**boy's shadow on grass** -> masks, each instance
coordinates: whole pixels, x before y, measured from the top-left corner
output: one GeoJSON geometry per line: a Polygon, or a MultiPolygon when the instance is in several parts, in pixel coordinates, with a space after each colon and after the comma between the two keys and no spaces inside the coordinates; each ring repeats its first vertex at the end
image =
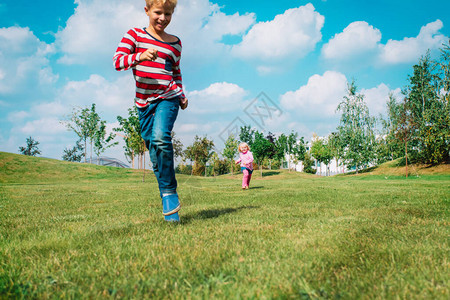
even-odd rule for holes
{"type": "Polygon", "coordinates": [[[219,217],[222,215],[233,213],[237,212],[244,209],[251,209],[260,208],[257,206],[240,206],[242,207],[233,208],[213,209],[209,209],[200,211],[193,214],[186,215],[181,218],[183,224],[184,223],[190,223],[192,220],[197,219],[210,219],[219,217]]]}

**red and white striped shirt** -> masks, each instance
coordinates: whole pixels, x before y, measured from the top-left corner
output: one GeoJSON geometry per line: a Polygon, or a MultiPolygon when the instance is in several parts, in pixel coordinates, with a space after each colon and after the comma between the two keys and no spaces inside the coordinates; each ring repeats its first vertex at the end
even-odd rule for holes
{"type": "Polygon", "coordinates": [[[180,39],[172,43],[167,43],[159,40],[150,35],[145,29],[133,28],[128,31],[121,40],[113,58],[115,67],[117,71],[132,69],[136,84],[136,91],[135,102],[138,107],[145,107],[151,102],[157,100],[174,98],[179,96],[184,97],[180,67],[180,62],[182,46],[180,39]],[[158,58],[154,61],[139,61],[141,53],[145,52],[149,48],[155,48],[158,52],[158,58]]]}

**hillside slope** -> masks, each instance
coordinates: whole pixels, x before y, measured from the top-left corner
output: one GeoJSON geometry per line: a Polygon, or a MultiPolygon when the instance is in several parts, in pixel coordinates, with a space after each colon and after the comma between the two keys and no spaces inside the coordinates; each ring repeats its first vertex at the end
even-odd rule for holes
{"type": "Polygon", "coordinates": [[[89,164],[63,161],[45,158],[28,156],[4,152],[0,152],[0,183],[40,183],[83,180],[92,179],[100,179],[133,176],[142,176],[142,171],[112,167],[108,167],[89,164]]]}
{"type": "MultiPolygon", "coordinates": [[[[143,170],[127,169],[64,161],[52,159],[28,156],[4,152],[0,152],[0,183],[38,183],[61,182],[73,181],[119,179],[125,180],[142,181],[143,170]]],[[[374,176],[387,176],[404,177],[405,173],[405,166],[399,166],[398,159],[381,165],[359,173],[357,177],[374,176]]],[[[408,170],[409,176],[450,175],[450,164],[437,165],[439,166],[414,165],[408,166],[408,170]]],[[[289,172],[286,170],[265,170],[263,175],[265,179],[282,179],[294,177],[315,177],[317,176],[303,173],[289,172]]],[[[222,177],[237,179],[242,175],[238,173],[233,175],[227,174],[222,177]]],[[[355,176],[355,174],[341,174],[337,177],[350,177],[355,176]]],[[[260,178],[259,171],[254,174],[254,179],[260,178]]],[[[149,169],[146,173],[152,173],[149,169]]]]}
{"type": "MultiPolygon", "coordinates": [[[[420,164],[414,164],[412,165],[408,165],[408,176],[413,176],[436,175],[450,175],[450,164],[443,164],[435,166],[426,165],[420,164]]],[[[405,176],[406,170],[405,166],[400,164],[401,158],[396,160],[387,162],[378,166],[369,169],[365,174],[375,175],[396,176],[405,176]]]]}

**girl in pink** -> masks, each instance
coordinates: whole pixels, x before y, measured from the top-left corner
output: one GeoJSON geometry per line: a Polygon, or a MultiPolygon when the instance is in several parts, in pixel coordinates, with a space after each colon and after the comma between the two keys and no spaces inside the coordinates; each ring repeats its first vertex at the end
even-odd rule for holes
{"type": "Polygon", "coordinates": [[[234,162],[238,165],[240,162],[241,170],[243,172],[242,189],[248,189],[252,174],[253,170],[253,156],[247,143],[241,143],[238,148],[240,153],[239,152],[240,158],[234,162]]]}

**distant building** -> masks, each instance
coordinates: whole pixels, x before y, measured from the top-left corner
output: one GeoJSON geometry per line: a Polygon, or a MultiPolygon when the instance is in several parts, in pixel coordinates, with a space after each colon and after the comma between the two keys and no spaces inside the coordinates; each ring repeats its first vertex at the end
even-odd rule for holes
{"type": "MultiPolygon", "coordinates": [[[[346,166],[344,166],[340,160],[338,165],[335,158],[331,160],[328,166],[318,161],[314,157],[310,156],[314,159],[315,164],[312,168],[316,169],[316,174],[322,176],[330,176],[350,172],[355,170],[348,169],[346,166]],[[326,171],[328,167],[328,172],[326,171]]],[[[298,172],[303,172],[304,167],[301,161],[296,164],[294,164],[291,159],[290,168],[298,172]]],[[[311,142],[307,142],[305,146],[307,152],[309,153],[312,145],[311,142]]],[[[283,164],[283,168],[288,169],[288,157],[286,154],[285,158],[285,162],[283,164]]]]}
{"type": "Polygon", "coordinates": [[[92,160],[88,160],[87,162],[93,164],[105,166],[117,167],[124,168],[130,168],[130,166],[123,162],[115,158],[103,157],[99,157],[95,158],[92,158],[92,160]]]}

